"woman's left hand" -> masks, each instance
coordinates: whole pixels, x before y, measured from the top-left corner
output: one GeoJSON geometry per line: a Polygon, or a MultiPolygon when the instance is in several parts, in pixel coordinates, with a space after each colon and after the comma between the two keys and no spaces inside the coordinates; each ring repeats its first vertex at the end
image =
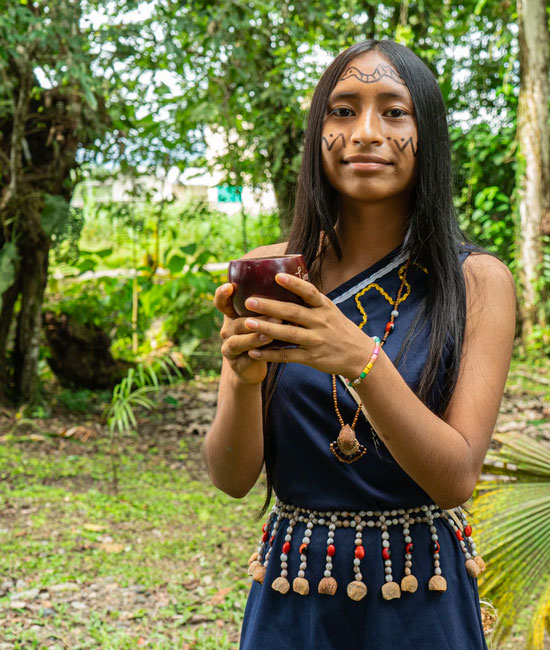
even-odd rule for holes
{"type": "Polygon", "coordinates": [[[374,346],[372,339],[342,313],[338,307],[312,284],[289,274],[279,273],[275,278],[277,283],[302,298],[307,307],[292,303],[256,297],[247,299],[246,304],[247,308],[262,315],[286,321],[291,324],[269,322],[251,317],[246,319],[245,326],[250,330],[273,339],[285,341],[299,347],[286,349],[254,349],[247,352],[251,357],[269,362],[283,363],[294,362],[308,365],[326,373],[339,374],[352,379],[358,376],[367,362],[374,346]]]}

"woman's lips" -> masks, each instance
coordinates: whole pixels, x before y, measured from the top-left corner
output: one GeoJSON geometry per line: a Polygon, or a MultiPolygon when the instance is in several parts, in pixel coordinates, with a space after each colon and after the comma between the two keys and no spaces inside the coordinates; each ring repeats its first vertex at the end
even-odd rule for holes
{"type": "Polygon", "coordinates": [[[354,170],[359,171],[377,171],[393,164],[393,163],[388,160],[378,156],[372,155],[361,155],[357,155],[349,156],[341,162],[354,170]]]}

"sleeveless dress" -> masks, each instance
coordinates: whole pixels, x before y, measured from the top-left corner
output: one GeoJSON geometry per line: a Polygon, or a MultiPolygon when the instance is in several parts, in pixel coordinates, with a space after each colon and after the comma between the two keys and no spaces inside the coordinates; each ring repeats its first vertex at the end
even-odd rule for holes
{"type": "MultiPolygon", "coordinates": [[[[368,592],[358,603],[349,597],[345,588],[354,578],[354,552],[357,533],[350,527],[337,528],[333,538],[332,574],[338,585],[335,595],[318,594],[317,587],[324,574],[327,557],[327,527],[315,525],[310,533],[305,575],[310,585],[309,595],[295,593],[291,586],[300,569],[300,542],[306,533],[306,523],[297,521],[289,537],[286,518],[274,525],[278,517],[273,515],[264,533],[271,548],[263,584],[252,581],[241,633],[241,650],[426,650],[487,650],[482,627],[476,580],[468,575],[458,533],[443,516],[435,520],[441,572],[448,585],[443,594],[429,590],[428,583],[434,572],[433,537],[426,522],[411,526],[412,572],[418,581],[418,590],[387,601],[380,592],[385,580],[385,562],[381,553],[381,528],[365,527],[361,536],[365,555],[359,570],[368,592]],[[282,545],[292,537],[284,558],[291,587],[288,593],[278,593],[270,586],[281,573],[282,545]]],[[[338,461],[328,448],[341,429],[334,410],[331,376],[300,364],[282,365],[270,409],[271,444],[274,455],[274,490],[281,503],[318,511],[393,511],[434,504],[429,495],[402,470],[361,413],[355,429],[358,441],[367,447],[367,454],[350,465],[338,461]]],[[[363,319],[354,299],[357,293],[370,286],[359,299],[368,318],[363,331],[381,338],[393,308],[384,293],[394,301],[401,283],[399,275],[407,259],[398,248],[327,295],[357,325],[363,319]]],[[[412,265],[407,271],[407,281],[395,326],[383,349],[393,362],[427,291],[427,270],[412,265]]],[[[399,372],[414,391],[428,354],[429,324],[422,322],[407,353],[396,363],[399,372]]],[[[393,579],[399,584],[404,574],[405,541],[401,524],[388,527],[393,579]]],[[[338,406],[345,422],[351,424],[357,405],[341,381],[337,381],[338,406]]],[[[441,387],[452,344],[450,340],[440,362],[439,383],[441,387]]],[[[437,412],[439,391],[436,386],[429,406],[437,412]]],[[[469,253],[463,249],[461,262],[469,253]]]]}

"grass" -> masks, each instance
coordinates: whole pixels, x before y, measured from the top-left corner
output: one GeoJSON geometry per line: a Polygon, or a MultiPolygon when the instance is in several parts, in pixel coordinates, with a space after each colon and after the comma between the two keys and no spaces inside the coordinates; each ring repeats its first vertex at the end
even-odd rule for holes
{"type": "Polygon", "coordinates": [[[123,442],[125,452],[119,468],[120,494],[116,497],[111,491],[110,460],[106,444],[102,439],[81,443],[46,436],[41,442],[19,433],[0,446],[0,535],[2,550],[0,557],[0,584],[8,578],[18,585],[0,598],[0,648],[94,648],[117,649],[142,647],[164,649],[182,648],[227,649],[237,647],[238,633],[248,590],[247,559],[256,544],[260,525],[253,516],[262,503],[262,489],[258,486],[243,503],[219,493],[206,479],[198,457],[199,439],[151,440],[129,435],[123,442]],[[40,592],[35,598],[15,595],[39,588],[40,592]],[[100,593],[95,601],[90,592],[100,593]],[[83,601],[84,607],[73,604],[83,601]]]}
{"type": "MultiPolygon", "coordinates": [[[[242,501],[231,499],[214,488],[204,473],[199,452],[202,438],[186,426],[191,422],[202,421],[214,408],[216,385],[205,381],[199,386],[172,387],[158,400],[159,410],[140,419],[140,431],[120,440],[119,495],[113,493],[109,449],[105,430],[98,429],[106,395],[64,395],[63,400],[52,401],[50,418],[24,421],[15,427],[12,420],[0,419],[0,650],[39,649],[92,649],[118,650],[143,647],[164,650],[236,650],[249,584],[246,567],[249,554],[255,549],[262,525],[253,517],[263,503],[263,487],[261,483],[242,501]],[[60,436],[59,432],[77,424],[84,424],[96,433],[85,442],[60,436]],[[13,584],[7,591],[2,585],[8,580],[13,584]],[[82,414],[85,401],[90,409],[82,414]]],[[[543,397],[548,388],[535,380],[548,374],[514,360],[506,391],[515,404],[543,397]]],[[[536,428],[548,423],[548,417],[519,412],[510,417],[528,419],[536,428]]],[[[510,638],[501,650],[518,650],[524,647],[523,635],[510,638]]]]}

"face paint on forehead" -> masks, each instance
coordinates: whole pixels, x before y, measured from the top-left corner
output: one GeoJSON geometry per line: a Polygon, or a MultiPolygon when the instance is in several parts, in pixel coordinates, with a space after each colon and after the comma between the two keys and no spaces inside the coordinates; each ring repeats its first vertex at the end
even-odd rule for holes
{"type": "Polygon", "coordinates": [[[385,77],[389,78],[397,83],[406,86],[404,79],[399,74],[391,65],[380,64],[376,68],[373,73],[369,73],[363,72],[355,66],[350,66],[339,80],[340,81],[344,81],[352,77],[356,78],[360,81],[367,84],[374,83],[385,77]]]}

